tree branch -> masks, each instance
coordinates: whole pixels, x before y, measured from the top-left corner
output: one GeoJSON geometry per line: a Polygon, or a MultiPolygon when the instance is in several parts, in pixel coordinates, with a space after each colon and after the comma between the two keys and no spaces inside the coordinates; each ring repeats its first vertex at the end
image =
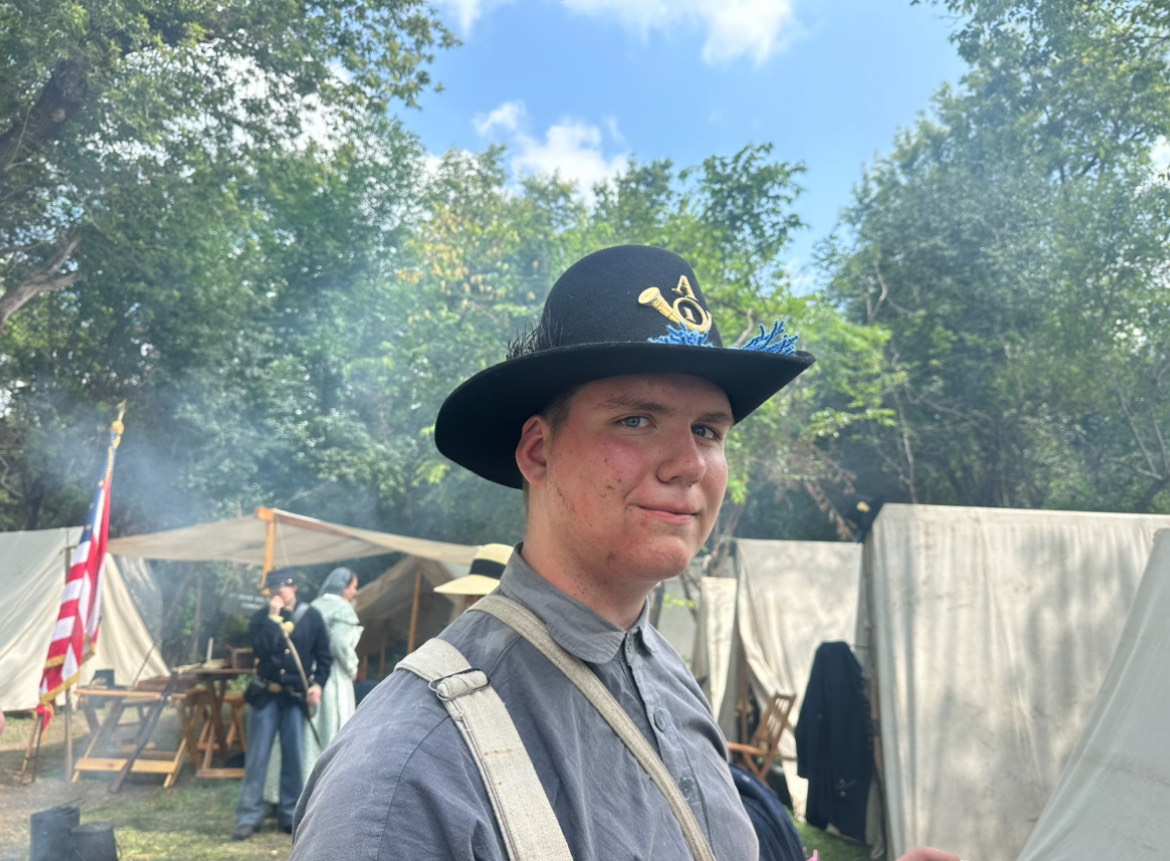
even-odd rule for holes
{"type": "Polygon", "coordinates": [[[1133,437],[1144,457],[1151,476],[1161,476],[1150,452],[1145,444],[1130,408],[1121,385],[1112,367],[1108,370],[1112,380],[1124,415],[1133,437]]]}
{"type": "Polygon", "coordinates": [[[880,294],[877,301],[874,305],[870,306],[868,295],[866,296],[867,312],[867,324],[872,325],[877,314],[880,309],[882,304],[889,294],[888,287],[882,275],[878,261],[874,259],[873,264],[874,273],[881,290],[880,294]]]}
{"type": "Polygon", "coordinates": [[[61,60],[57,65],[44,86],[36,102],[25,116],[0,135],[0,181],[4,180],[14,165],[21,156],[38,151],[58,135],[62,127],[82,106],[88,90],[87,72],[79,61],[61,60]]]}
{"type": "Polygon", "coordinates": [[[1159,402],[1157,398],[1158,389],[1164,376],[1170,368],[1170,361],[1154,369],[1150,384],[1150,412],[1152,431],[1160,451],[1162,467],[1162,475],[1170,478],[1170,451],[1161,430],[1161,426],[1156,406],[1159,402]]]}
{"type": "Polygon", "coordinates": [[[80,236],[76,230],[71,230],[60,245],[49,258],[32,270],[24,280],[16,286],[7,289],[0,297],[0,333],[4,332],[7,322],[14,313],[34,298],[43,293],[59,291],[76,282],[82,276],[77,272],[64,273],[59,271],[72,256],[80,243],[80,236]]]}

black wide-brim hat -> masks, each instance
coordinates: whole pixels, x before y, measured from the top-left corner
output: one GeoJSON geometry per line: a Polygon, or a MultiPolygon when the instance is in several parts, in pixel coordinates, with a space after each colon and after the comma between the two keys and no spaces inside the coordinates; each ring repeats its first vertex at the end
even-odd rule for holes
{"type": "Polygon", "coordinates": [[[488,480],[510,487],[522,487],[523,478],[514,459],[523,424],[562,394],[578,386],[603,378],[646,373],[685,374],[707,379],[726,393],[735,422],[739,422],[816,361],[811,354],[792,349],[792,340],[779,325],[740,348],[724,348],[693,270],[681,257],[663,249],[646,246],[620,246],[597,251],[574,264],[553,284],[537,328],[514,344],[506,360],[471,377],[452,392],[439,410],[434,437],[440,453],[488,480]]]}

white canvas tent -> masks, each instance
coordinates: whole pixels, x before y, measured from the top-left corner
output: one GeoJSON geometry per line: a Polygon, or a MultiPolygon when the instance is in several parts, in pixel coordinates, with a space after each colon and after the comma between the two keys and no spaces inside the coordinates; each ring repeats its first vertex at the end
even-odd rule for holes
{"type": "Polygon", "coordinates": [[[1020,856],[1020,861],[1079,861],[1086,858],[1170,858],[1170,745],[1167,741],[1170,710],[1170,529],[1157,532],[1154,546],[1108,672],[1080,738],[1059,781],[1020,856]]]}
{"type": "Polygon", "coordinates": [[[463,607],[463,599],[434,592],[434,588],[467,573],[467,567],[408,555],[374,580],[362,586],[354,599],[354,606],[364,630],[356,651],[366,664],[368,671],[374,671],[368,662],[373,657],[377,665],[376,677],[383,677],[408,650],[412,632],[414,646],[436,635],[459,614],[463,607]]]}
{"type": "MultiPolygon", "coordinates": [[[[1124,630],[1170,615],[1170,607],[1153,611],[1155,580],[1142,579],[1157,530],[1170,528],[1170,516],[929,506],[886,505],[879,515],[856,563],[857,545],[737,541],[736,576],[703,579],[695,668],[729,737],[739,732],[733,719],[738,649],[747,656],[758,697],[777,687],[803,695],[815,645],[824,640],[851,641],[870,678],[880,732],[875,753],[884,778],[885,804],[876,811],[885,819],[888,858],[917,845],[934,845],[987,861],[1009,861],[1018,857],[1080,739],[1124,630]],[[856,608],[857,632],[848,630],[856,608]]],[[[1096,733],[1129,732],[1116,746],[1160,744],[1165,709],[1146,702],[1132,720],[1151,720],[1148,730],[1133,730],[1099,702],[1095,710],[1105,715],[1096,733]]],[[[1084,774],[1103,740],[1082,739],[1086,760],[1078,780],[1085,805],[1103,802],[1084,774]]],[[[1165,662],[1132,660],[1124,665],[1162,672],[1160,704],[1166,698],[1165,662]]],[[[1069,855],[1048,855],[1048,842],[1026,859],[1090,857],[1068,841],[1069,855]]],[[[797,801],[801,786],[788,775],[797,801]]]]}
{"type": "Polygon", "coordinates": [[[451,617],[455,604],[445,598],[433,601],[427,598],[434,586],[465,573],[479,546],[432,541],[332,523],[276,509],[261,508],[253,515],[168,531],[110,540],[109,549],[127,557],[181,561],[225,561],[273,568],[331,563],[396,553],[407,555],[379,578],[363,586],[354,602],[366,630],[358,653],[384,652],[389,641],[388,626],[422,616],[415,643],[437,632],[451,617]],[[415,571],[425,572],[426,591],[414,589],[415,571]]]}
{"type": "MultiPolygon", "coordinates": [[[[741,736],[736,701],[750,683],[758,703],[767,703],[775,693],[795,693],[796,699],[789,723],[795,728],[815,652],[820,642],[836,640],[852,641],[855,632],[862,549],[858,544],[834,542],[736,540],[727,575],[700,579],[699,619],[693,668],[726,736],[733,741],[741,736]]],[[[802,814],[808,786],[789,763],[784,774],[797,812],[802,814]]],[[[791,735],[782,737],[781,755],[791,760],[796,754],[791,735]]]]}
{"type": "Polygon", "coordinates": [[[817,646],[825,640],[852,640],[856,626],[857,592],[860,573],[861,545],[847,543],[737,539],[733,555],[732,576],[701,579],[700,640],[707,655],[697,661],[696,674],[705,678],[705,689],[720,724],[730,739],[736,736],[735,700],[741,684],[751,682],[758,702],[767,702],[776,692],[796,693],[797,701],[792,718],[794,724],[817,646]],[[739,649],[750,678],[740,680],[739,649]]]}
{"type": "MultiPolygon", "coordinates": [[[[67,549],[75,547],[82,530],[78,527],[46,530],[0,533],[0,594],[5,597],[0,609],[0,711],[35,709],[39,701],[38,688],[65,585],[67,549]]],[[[119,684],[164,674],[166,670],[115,559],[107,557],[103,587],[101,628],[94,656],[83,664],[80,682],[87,683],[98,669],[112,669],[119,684]]]]}
{"type": "Polygon", "coordinates": [[[1082,732],[1124,628],[1158,528],[1170,528],[1170,516],[929,506],[885,505],[865,543],[859,641],[870,645],[860,656],[876,685],[890,858],[916,845],[936,845],[982,861],[1010,861],[1020,853],[1082,732]]]}
{"type": "Polygon", "coordinates": [[[261,508],[253,515],[156,533],[112,539],[108,546],[109,552],[125,556],[182,561],[225,561],[262,566],[269,562],[274,567],[320,564],[381,555],[397,552],[467,566],[471,561],[478,547],[414,538],[336,524],[276,509],[261,508]]]}

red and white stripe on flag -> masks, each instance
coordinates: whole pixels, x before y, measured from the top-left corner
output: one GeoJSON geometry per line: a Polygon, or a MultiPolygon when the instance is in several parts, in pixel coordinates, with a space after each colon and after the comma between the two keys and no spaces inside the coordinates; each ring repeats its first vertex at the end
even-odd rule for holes
{"type": "Polygon", "coordinates": [[[39,690],[41,703],[52,702],[61,691],[78,681],[82,662],[91,654],[99,637],[102,587],[108,533],[110,488],[115,451],[120,440],[121,424],[119,420],[111,430],[111,441],[104,475],[98,485],[80,541],[73,554],[39,690]]]}

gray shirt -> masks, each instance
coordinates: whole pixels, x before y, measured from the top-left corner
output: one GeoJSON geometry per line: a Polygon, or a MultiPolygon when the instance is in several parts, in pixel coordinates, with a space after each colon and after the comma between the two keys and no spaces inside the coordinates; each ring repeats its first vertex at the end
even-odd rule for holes
{"type": "MultiPolygon", "coordinates": [[[[307,782],[298,807],[292,859],[506,861],[507,856],[481,776],[456,727],[424,680],[401,670],[383,681],[363,702],[320,759],[307,782]]],[[[559,821],[575,861],[679,861],[690,857],[685,839],[664,798],[628,750],[574,685],[530,644],[493,616],[475,611],[465,613],[440,635],[462,651],[472,666],[484,670],[512,716],[559,821]]],[[[677,653],[648,622],[646,609],[627,633],[542,579],[516,551],[502,578],[498,592],[523,604],[547,622],[553,638],[594,670],[660,755],[695,814],[719,861],[758,861],[757,838],[730,777],[725,741],[697,684],[677,653]]]]}

